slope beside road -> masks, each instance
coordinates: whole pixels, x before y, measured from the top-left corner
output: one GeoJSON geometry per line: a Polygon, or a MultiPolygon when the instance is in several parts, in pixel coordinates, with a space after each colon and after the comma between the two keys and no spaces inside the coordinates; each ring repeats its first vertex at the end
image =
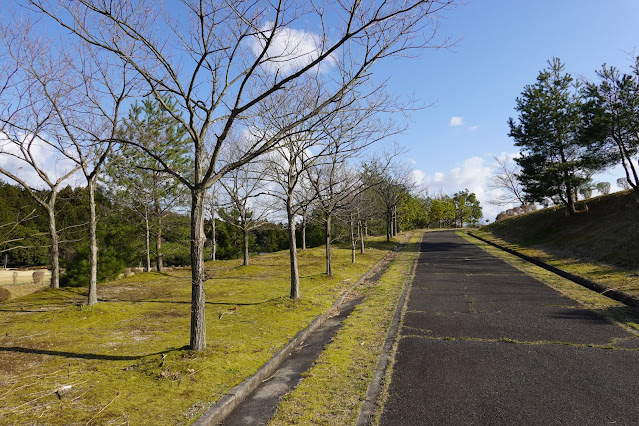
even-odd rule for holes
{"type": "Polygon", "coordinates": [[[560,424],[565,425],[606,424],[627,425],[639,423],[639,386],[635,378],[639,361],[639,336],[605,319],[464,240],[452,231],[428,233],[422,243],[420,256],[400,332],[391,381],[380,424],[385,425],[560,424]]]}

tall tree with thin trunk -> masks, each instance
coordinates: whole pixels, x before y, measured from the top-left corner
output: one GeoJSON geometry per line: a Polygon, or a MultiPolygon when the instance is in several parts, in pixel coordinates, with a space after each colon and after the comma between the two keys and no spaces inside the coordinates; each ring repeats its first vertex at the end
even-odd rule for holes
{"type": "MultiPolygon", "coordinates": [[[[249,266],[249,258],[250,232],[261,227],[266,223],[266,219],[273,210],[273,202],[267,189],[266,172],[266,164],[261,161],[254,161],[243,165],[232,170],[223,178],[219,180],[220,185],[223,190],[227,200],[225,204],[228,208],[219,210],[219,214],[222,220],[241,230],[243,238],[243,266],[249,266]]],[[[241,145],[247,141],[238,141],[236,147],[241,145]]],[[[235,161],[230,153],[229,161],[235,161]]]]}
{"type": "MultiPolygon", "coordinates": [[[[27,33],[11,31],[3,25],[2,34],[4,58],[0,75],[5,79],[0,96],[3,100],[3,109],[0,113],[0,155],[6,158],[0,169],[1,173],[24,188],[27,192],[46,212],[48,219],[51,271],[51,288],[58,288],[60,275],[59,256],[59,244],[60,240],[56,220],[56,206],[57,196],[63,184],[67,184],[80,167],[60,153],[69,153],[72,148],[67,140],[56,138],[56,106],[49,102],[49,97],[53,97],[61,102],[68,100],[72,89],[66,82],[65,78],[69,71],[67,61],[60,61],[40,44],[34,43],[28,38],[27,33]]],[[[32,28],[26,21],[23,28],[28,31],[32,28]]]]}
{"type": "MultiPolygon", "coordinates": [[[[445,45],[449,41],[435,38],[438,14],[455,1],[387,0],[374,3],[351,0],[339,3],[282,1],[278,2],[207,2],[188,0],[166,12],[156,0],[122,1],[114,8],[111,3],[97,0],[26,0],[33,12],[46,15],[59,25],[61,30],[76,36],[132,66],[147,84],[147,91],[170,113],[163,96],[169,93],[176,101],[183,115],[173,114],[190,138],[193,167],[187,175],[172,169],[168,163],[150,151],[146,151],[188,188],[191,200],[191,265],[192,271],[191,350],[203,350],[206,345],[204,272],[204,197],[207,189],[227,173],[265,153],[281,142],[284,133],[319,115],[370,76],[373,65],[383,59],[445,45]],[[281,90],[296,90],[299,78],[310,74],[321,75],[326,92],[325,101],[306,115],[292,120],[289,127],[275,134],[264,129],[251,148],[237,157],[235,162],[219,165],[218,159],[221,149],[227,145],[229,133],[260,132],[247,125],[270,97],[281,90]],[[137,43],[133,53],[126,48],[132,41],[137,43]]],[[[121,143],[133,143],[123,138],[121,143]]]]}
{"type": "Polygon", "coordinates": [[[502,157],[493,156],[495,162],[489,182],[489,188],[498,191],[498,194],[488,203],[499,206],[505,206],[511,204],[527,209],[529,204],[526,200],[526,195],[519,181],[518,175],[521,170],[514,160],[508,156],[500,156],[502,157]]]}

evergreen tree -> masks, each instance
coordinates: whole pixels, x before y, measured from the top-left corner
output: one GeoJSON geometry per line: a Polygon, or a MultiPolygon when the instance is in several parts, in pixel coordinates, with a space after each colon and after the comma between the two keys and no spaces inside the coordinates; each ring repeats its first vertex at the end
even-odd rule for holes
{"type": "Polygon", "coordinates": [[[627,182],[635,191],[639,190],[639,174],[636,156],[639,152],[639,57],[637,57],[630,73],[622,73],[614,67],[608,67],[604,64],[597,73],[600,83],[588,82],[584,91],[588,101],[588,135],[593,141],[601,144],[603,149],[599,153],[599,159],[611,166],[621,163],[625,171],[627,182]]]}
{"type": "MultiPolygon", "coordinates": [[[[110,174],[117,189],[118,202],[132,207],[144,221],[146,234],[147,260],[146,268],[150,270],[150,233],[153,226],[155,233],[155,254],[157,271],[161,271],[164,263],[162,247],[163,237],[163,222],[165,217],[180,199],[183,189],[174,177],[162,171],[164,166],[159,163],[158,158],[175,170],[187,171],[191,161],[188,155],[188,142],[184,129],[172,115],[154,99],[145,99],[141,104],[135,103],[132,107],[120,133],[129,143],[121,145],[119,150],[113,155],[109,167],[110,174]],[[154,157],[147,154],[153,151],[154,157]],[[145,153],[141,148],[147,149],[145,153]]],[[[167,97],[163,102],[176,112],[175,102],[167,97]]]]}
{"type": "Polygon", "coordinates": [[[584,108],[578,87],[572,76],[564,72],[564,66],[558,58],[553,58],[546,69],[540,71],[535,84],[525,86],[520,98],[517,98],[515,110],[519,112],[518,123],[510,117],[509,121],[510,131],[509,136],[514,138],[516,146],[521,147],[521,157],[516,159],[521,168],[519,177],[528,201],[540,202],[548,198],[556,198],[567,207],[569,214],[576,214],[575,204],[579,187],[588,180],[598,166],[588,151],[590,147],[584,141],[584,108]]]}

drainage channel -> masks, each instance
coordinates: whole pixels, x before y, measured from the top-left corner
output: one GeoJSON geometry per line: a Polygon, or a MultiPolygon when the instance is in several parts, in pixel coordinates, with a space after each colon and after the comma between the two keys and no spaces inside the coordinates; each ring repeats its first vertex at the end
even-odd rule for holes
{"type": "MultiPolygon", "coordinates": [[[[287,358],[273,375],[265,380],[242,402],[231,413],[220,425],[229,426],[265,425],[274,414],[281,397],[296,387],[302,378],[302,374],[310,369],[317,358],[336,333],[342,327],[343,322],[364,299],[363,297],[349,298],[338,307],[332,315],[314,332],[287,358]]],[[[387,269],[391,260],[389,259],[369,278],[364,281],[373,284],[387,269]]]]}

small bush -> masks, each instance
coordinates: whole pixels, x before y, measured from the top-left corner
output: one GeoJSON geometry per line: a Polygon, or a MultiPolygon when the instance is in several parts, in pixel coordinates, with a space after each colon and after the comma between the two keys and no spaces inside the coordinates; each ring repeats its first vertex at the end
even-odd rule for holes
{"type": "Polygon", "coordinates": [[[33,282],[34,284],[39,285],[41,284],[45,275],[45,272],[42,270],[38,270],[34,272],[33,272],[32,276],[33,282]]]}
{"type": "Polygon", "coordinates": [[[13,285],[16,285],[17,283],[18,275],[19,275],[18,271],[13,271],[12,276],[12,281],[13,285]]]}
{"type": "MultiPolygon", "coordinates": [[[[80,247],[73,258],[65,262],[65,266],[66,272],[60,277],[60,285],[63,287],[77,287],[88,286],[90,273],[89,252],[88,245],[80,247]]],[[[118,251],[114,248],[106,248],[100,252],[98,263],[97,279],[98,283],[110,280],[116,279],[123,270],[126,262],[118,257],[118,251]]]]}
{"type": "Polygon", "coordinates": [[[0,302],[3,302],[9,299],[10,295],[10,292],[6,289],[2,287],[0,287],[0,302]]]}

